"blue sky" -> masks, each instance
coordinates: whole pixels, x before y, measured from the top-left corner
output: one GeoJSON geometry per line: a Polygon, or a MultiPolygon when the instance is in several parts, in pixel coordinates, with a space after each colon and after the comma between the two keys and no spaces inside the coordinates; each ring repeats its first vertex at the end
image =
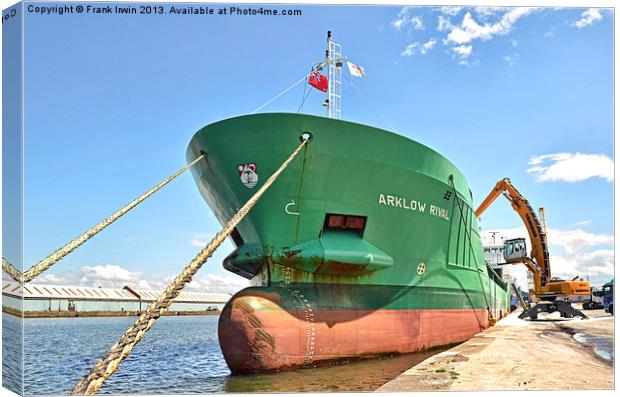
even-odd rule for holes
{"type": "MultiPolygon", "coordinates": [[[[508,175],[535,207],[546,207],[555,273],[567,276],[590,272],[591,281],[606,282],[613,273],[613,12],[606,9],[509,9],[301,6],[273,7],[303,10],[303,17],[56,15],[25,14],[25,262],[30,266],[184,165],[186,146],[195,130],[218,120],[250,112],[308,73],[309,65],[324,56],[326,31],[332,29],[335,41],[342,43],[346,57],[365,68],[367,77],[354,82],[400,133],[436,149],[456,164],[467,176],[477,204],[498,180],[508,175]]],[[[102,284],[145,281],[157,288],[165,278],[176,275],[219,227],[188,172],[61,262],[37,281],[102,284]]],[[[384,120],[344,81],[342,118],[390,129],[384,120]]],[[[233,248],[228,241],[200,272],[196,288],[238,286],[243,280],[224,271],[219,263],[233,248]]],[[[503,230],[508,235],[518,234],[522,223],[506,202],[500,201],[483,215],[481,226],[486,230],[503,230]]],[[[262,111],[297,111],[304,87],[300,85],[262,111]]],[[[304,108],[307,113],[323,114],[321,93],[313,91],[304,108]]]]}

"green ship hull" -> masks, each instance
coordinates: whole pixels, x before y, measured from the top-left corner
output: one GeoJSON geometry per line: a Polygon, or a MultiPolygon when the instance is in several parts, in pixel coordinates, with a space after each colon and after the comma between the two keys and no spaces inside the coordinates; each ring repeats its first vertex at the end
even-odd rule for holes
{"type": "Polygon", "coordinates": [[[509,311],[511,291],[485,265],[471,194],[464,176],[450,161],[426,146],[388,131],[345,121],[300,114],[277,113],[242,116],[214,123],[197,132],[190,143],[187,155],[189,162],[204,152],[207,158],[192,169],[200,192],[223,225],[299,145],[302,134],[311,134],[309,142],[231,235],[237,248],[224,262],[224,268],[251,280],[251,287],[237,293],[226,306],[220,318],[219,339],[225,359],[234,373],[272,371],[334,362],[346,359],[416,351],[466,340],[509,311]]]}

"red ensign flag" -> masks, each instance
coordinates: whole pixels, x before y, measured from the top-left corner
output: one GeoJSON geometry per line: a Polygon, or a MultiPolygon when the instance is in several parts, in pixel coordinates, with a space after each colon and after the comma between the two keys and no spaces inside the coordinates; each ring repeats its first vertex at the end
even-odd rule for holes
{"type": "Polygon", "coordinates": [[[327,92],[328,88],[328,78],[325,76],[319,73],[319,72],[315,70],[313,71],[312,71],[308,80],[308,84],[319,90],[323,92],[327,92]]]}

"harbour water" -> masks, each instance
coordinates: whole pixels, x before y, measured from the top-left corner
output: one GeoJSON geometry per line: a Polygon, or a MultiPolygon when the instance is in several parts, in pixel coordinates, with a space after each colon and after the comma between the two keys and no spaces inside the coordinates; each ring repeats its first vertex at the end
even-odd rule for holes
{"type": "Polygon", "coordinates": [[[578,342],[592,347],[594,353],[601,358],[608,361],[613,362],[614,360],[613,339],[595,336],[590,335],[584,332],[578,332],[573,335],[573,338],[578,342]]]}
{"type": "MultiPolygon", "coordinates": [[[[162,317],[121,365],[119,371],[106,382],[101,390],[100,394],[150,394],[238,392],[352,391],[368,391],[373,390],[435,353],[437,350],[421,353],[377,360],[367,360],[329,367],[308,369],[264,375],[231,376],[222,355],[217,338],[217,316],[162,317]]],[[[126,317],[93,318],[49,318],[24,320],[24,368],[25,374],[24,393],[28,395],[52,394],[57,395],[67,394],[76,383],[122,334],[135,319],[126,317]]],[[[18,366],[19,345],[10,340],[6,331],[3,335],[4,358],[9,365],[18,366]]],[[[11,329],[21,328],[20,319],[3,313],[3,325],[11,329]]],[[[13,378],[9,377],[5,382],[18,382],[13,378]]]]}

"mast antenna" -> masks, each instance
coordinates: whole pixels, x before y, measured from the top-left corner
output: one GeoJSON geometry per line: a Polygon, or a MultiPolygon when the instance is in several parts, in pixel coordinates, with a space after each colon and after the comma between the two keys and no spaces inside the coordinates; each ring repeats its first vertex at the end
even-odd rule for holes
{"type": "Polygon", "coordinates": [[[326,105],[327,109],[327,117],[330,118],[341,119],[341,79],[343,62],[341,45],[333,42],[331,32],[328,30],[327,37],[328,48],[326,52],[326,63],[328,70],[328,96],[326,105]]]}

